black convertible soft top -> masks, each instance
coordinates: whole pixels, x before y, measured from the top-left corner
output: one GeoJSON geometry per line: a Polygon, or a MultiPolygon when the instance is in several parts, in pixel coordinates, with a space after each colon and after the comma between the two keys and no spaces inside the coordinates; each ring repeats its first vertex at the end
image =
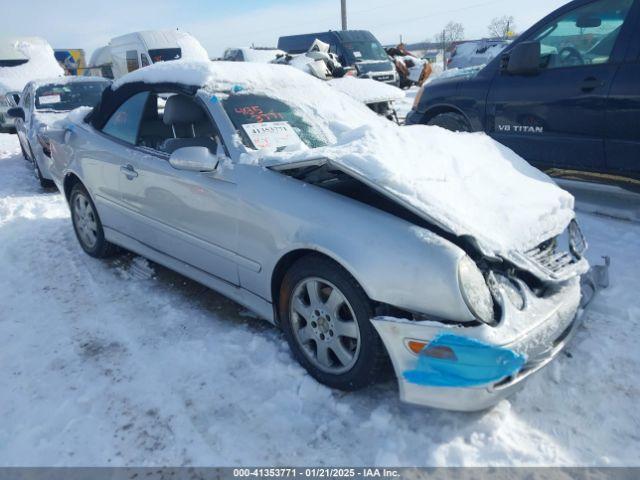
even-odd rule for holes
{"type": "Polygon", "coordinates": [[[199,87],[173,83],[155,83],[133,82],[127,83],[114,90],[111,86],[104,90],[100,101],[86,118],[87,122],[97,129],[101,129],[112,115],[122,103],[132,96],[143,91],[181,93],[187,95],[194,95],[197,91],[199,87]]]}

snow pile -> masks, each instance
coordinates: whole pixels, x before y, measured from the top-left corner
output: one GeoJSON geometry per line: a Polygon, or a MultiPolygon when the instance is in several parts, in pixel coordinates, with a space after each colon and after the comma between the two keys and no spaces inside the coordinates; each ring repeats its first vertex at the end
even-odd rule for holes
{"type": "Polygon", "coordinates": [[[112,88],[116,89],[124,84],[132,82],[161,83],[177,83],[199,86],[212,93],[228,91],[240,86],[242,91],[270,96],[295,107],[320,130],[320,134],[331,143],[335,142],[336,134],[348,129],[370,124],[387,124],[389,121],[375,114],[363,104],[331,87],[327,83],[288,65],[264,64],[244,62],[185,62],[181,60],[159,63],[130,73],[113,82],[112,88]]]}
{"type": "Polygon", "coordinates": [[[283,50],[275,49],[265,49],[245,48],[241,48],[244,58],[246,62],[264,63],[268,63],[274,60],[281,55],[287,55],[283,50]]]}
{"type": "Polygon", "coordinates": [[[181,59],[189,61],[209,61],[210,59],[206,50],[197,39],[188,33],[177,30],[172,32],[175,36],[176,43],[181,49],[181,59]]]}
{"type": "Polygon", "coordinates": [[[109,83],[112,81],[104,77],[94,76],[66,76],[62,77],[40,78],[32,82],[34,89],[44,86],[49,85],[55,85],[59,86],[73,83],[102,82],[109,83]]]}
{"type": "Polygon", "coordinates": [[[331,86],[344,93],[365,104],[389,101],[397,101],[403,99],[405,95],[404,91],[394,86],[383,83],[372,79],[358,78],[348,76],[341,78],[334,79],[327,81],[331,86]]]}
{"type": "Polygon", "coordinates": [[[26,38],[12,40],[10,46],[25,57],[29,59],[27,63],[11,67],[0,67],[0,91],[22,91],[25,85],[30,81],[38,78],[49,77],[59,77],[64,75],[64,71],[55,59],[53,50],[49,44],[43,39],[36,37],[24,37],[26,38]]]}
{"type": "Polygon", "coordinates": [[[368,180],[457,235],[470,235],[478,240],[482,249],[489,253],[504,253],[510,250],[527,250],[563,231],[574,216],[572,195],[560,188],[546,175],[530,165],[515,153],[481,133],[455,133],[436,127],[417,126],[399,127],[389,122],[380,126],[366,126],[346,132],[339,137],[337,145],[296,153],[282,153],[269,156],[270,161],[290,162],[311,158],[325,157],[368,180]]]}

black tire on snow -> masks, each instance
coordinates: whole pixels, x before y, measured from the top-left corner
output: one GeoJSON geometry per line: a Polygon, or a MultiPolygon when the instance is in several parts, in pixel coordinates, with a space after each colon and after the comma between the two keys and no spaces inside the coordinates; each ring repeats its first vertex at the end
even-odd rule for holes
{"type": "Polygon", "coordinates": [[[465,118],[461,115],[457,113],[449,112],[436,115],[435,117],[428,121],[427,125],[438,126],[444,128],[451,131],[460,132],[470,132],[471,130],[465,118]]]}

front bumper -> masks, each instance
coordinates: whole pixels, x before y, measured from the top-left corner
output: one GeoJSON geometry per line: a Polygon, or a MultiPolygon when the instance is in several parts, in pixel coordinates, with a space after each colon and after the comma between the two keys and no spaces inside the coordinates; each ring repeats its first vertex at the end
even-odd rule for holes
{"type": "MultiPolygon", "coordinates": [[[[507,305],[503,319],[498,327],[491,327],[485,324],[472,327],[449,326],[429,321],[411,321],[385,317],[372,320],[385,345],[390,356],[398,379],[400,396],[403,402],[457,411],[476,411],[488,408],[521,389],[529,378],[556,358],[572,339],[581,324],[585,309],[598,289],[608,285],[607,265],[592,268],[580,281],[576,278],[551,298],[542,300],[527,297],[527,306],[521,312],[507,305]],[[437,385],[429,382],[418,382],[407,372],[414,372],[425,366],[421,362],[420,354],[413,353],[407,346],[407,341],[416,340],[428,343],[444,334],[465,339],[502,352],[507,351],[521,355],[526,359],[518,370],[487,384],[466,386],[460,377],[453,375],[449,380],[439,372],[440,379],[448,380],[437,385]]],[[[476,365],[469,366],[477,370],[476,365]]]]}

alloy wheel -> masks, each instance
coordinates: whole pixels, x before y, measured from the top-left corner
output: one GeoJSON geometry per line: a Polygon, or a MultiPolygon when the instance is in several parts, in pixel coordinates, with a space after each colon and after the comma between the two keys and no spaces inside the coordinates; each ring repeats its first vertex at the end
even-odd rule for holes
{"type": "Polygon", "coordinates": [[[341,374],[351,369],[357,361],[361,345],[360,332],[354,311],[344,294],[333,284],[323,279],[316,277],[310,277],[304,279],[297,284],[293,292],[290,303],[290,313],[293,335],[307,358],[315,366],[322,371],[333,374],[341,374]]]}
{"type": "Polygon", "coordinates": [[[98,227],[96,219],[96,215],[88,198],[83,193],[77,193],[74,198],[74,207],[73,212],[74,218],[74,222],[78,235],[87,248],[91,249],[96,245],[98,237],[98,227]]]}

